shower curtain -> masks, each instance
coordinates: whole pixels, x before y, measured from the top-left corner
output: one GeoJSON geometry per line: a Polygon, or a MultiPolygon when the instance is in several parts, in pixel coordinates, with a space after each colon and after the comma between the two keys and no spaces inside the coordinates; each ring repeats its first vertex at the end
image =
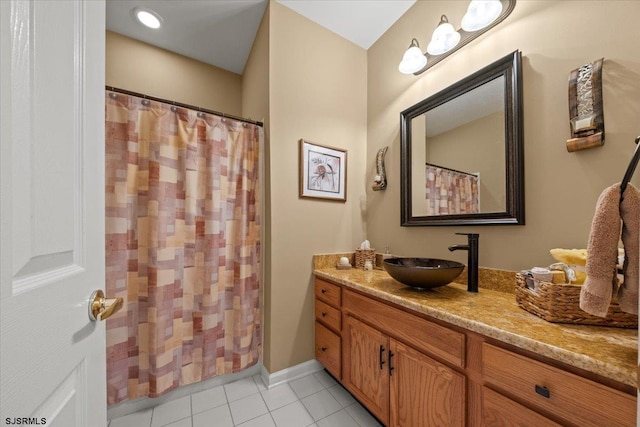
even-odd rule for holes
{"type": "Polygon", "coordinates": [[[107,320],[107,380],[109,405],[143,396],[156,397],[177,387],[219,375],[240,371],[255,364],[261,356],[260,291],[260,251],[259,148],[264,134],[260,126],[129,95],[106,91],[106,294],[124,297],[125,308],[107,320]]]}
{"type": "Polygon", "coordinates": [[[426,163],[426,189],[425,196],[427,204],[427,215],[446,215],[476,213],[480,213],[480,178],[478,174],[472,174],[451,169],[428,163],[426,163]]]}

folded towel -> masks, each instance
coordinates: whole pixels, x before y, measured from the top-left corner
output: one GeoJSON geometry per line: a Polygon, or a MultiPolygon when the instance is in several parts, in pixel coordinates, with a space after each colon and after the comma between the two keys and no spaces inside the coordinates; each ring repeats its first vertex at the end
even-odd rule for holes
{"type": "Polygon", "coordinates": [[[583,267],[586,265],[587,251],[586,249],[565,249],[558,248],[550,250],[550,253],[554,259],[570,266],[573,271],[569,278],[571,284],[579,285],[584,283],[587,275],[583,268],[575,268],[578,267],[583,267]]]}
{"type": "Polygon", "coordinates": [[[616,268],[622,220],[623,224],[622,240],[625,249],[624,276],[624,283],[618,291],[618,301],[623,311],[638,314],[638,267],[639,247],[638,238],[640,231],[640,192],[630,184],[625,188],[624,201],[620,202],[620,184],[616,184],[604,190],[598,199],[595,214],[592,221],[591,230],[588,243],[586,264],[587,276],[580,295],[580,308],[590,314],[602,317],[606,317],[613,293],[617,286],[616,268]]]}
{"type": "Polygon", "coordinates": [[[565,249],[558,248],[549,250],[552,257],[558,261],[563,262],[570,265],[585,266],[586,262],[587,250],[585,249],[565,249]]]}

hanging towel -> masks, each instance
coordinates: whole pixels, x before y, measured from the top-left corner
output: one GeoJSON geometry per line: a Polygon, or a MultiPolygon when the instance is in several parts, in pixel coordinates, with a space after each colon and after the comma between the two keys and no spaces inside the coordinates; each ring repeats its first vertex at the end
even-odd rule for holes
{"type": "Polygon", "coordinates": [[[595,214],[593,219],[587,249],[587,260],[586,265],[587,277],[580,294],[580,308],[590,314],[602,317],[606,317],[613,293],[617,290],[618,302],[622,310],[629,313],[638,314],[638,293],[640,217],[640,192],[633,185],[628,184],[624,194],[624,200],[620,203],[620,184],[618,183],[604,190],[598,199],[595,214]],[[618,243],[621,237],[621,221],[622,223],[622,240],[625,251],[625,259],[623,267],[624,282],[618,290],[616,268],[618,252],[618,243]]]}

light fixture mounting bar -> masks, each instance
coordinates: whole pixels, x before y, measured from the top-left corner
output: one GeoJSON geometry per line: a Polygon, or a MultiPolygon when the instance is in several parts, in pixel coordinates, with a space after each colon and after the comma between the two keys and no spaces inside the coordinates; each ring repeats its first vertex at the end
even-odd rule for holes
{"type": "Polygon", "coordinates": [[[427,70],[447,57],[460,49],[501,22],[509,16],[515,7],[516,0],[500,0],[503,6],[502,11],[498,18],[488,26],[478,31],[472,32],[467,32],[461,28],[457,30],[461,36],[459,43],[452,49],[440,55],[432,55],[425,53],[427,60],[425,67],[413,74],[417,76],[423,73],[427,70]]]}

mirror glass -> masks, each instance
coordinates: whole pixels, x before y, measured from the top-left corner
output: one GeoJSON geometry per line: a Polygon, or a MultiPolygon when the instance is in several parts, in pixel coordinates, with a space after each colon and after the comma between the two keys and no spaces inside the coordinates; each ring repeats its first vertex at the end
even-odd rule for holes
{"type": "Polygon", "coordinates": [[[515,52],[435,95],[424,100],[401,113],[401,167],[402,225],[513,224],[524,224],[523,180],[520,53],[515,52]]]}

